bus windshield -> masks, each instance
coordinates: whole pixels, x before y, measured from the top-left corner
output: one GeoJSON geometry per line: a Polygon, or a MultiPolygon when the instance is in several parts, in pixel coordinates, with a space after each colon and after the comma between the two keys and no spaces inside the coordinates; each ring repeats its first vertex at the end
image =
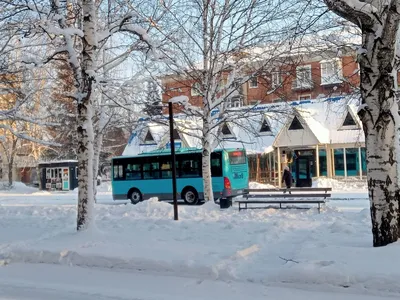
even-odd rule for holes
{"type": "Polygon", "coordinates": [[[237,151],[229,152],[228,153],[229,157],[229,161],[231,165],[244,164],[246,163],[246,156],[244,151],[240,150],[235,150],[237,151]]]}

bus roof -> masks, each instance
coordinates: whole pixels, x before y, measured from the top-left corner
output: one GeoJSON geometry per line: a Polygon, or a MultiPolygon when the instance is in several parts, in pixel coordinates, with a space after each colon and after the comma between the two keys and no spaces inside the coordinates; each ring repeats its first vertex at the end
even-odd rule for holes
{"type": "MultiPolygon", "coordinates": [[[[130,156],[120,156],[114,157],[111,159],[122,159],[132,157],[153,156],[166,155],[170,155],[171,153],[171,149],[159,149],[151,151],[140,153],[141,154],[130,156]]],[[[203,149],[195,148],[179,148],[175,150],[176,155],[177,154],[196,153],[201,153],[203,149]]],[[[220,152],[224,150],[226,151],[245,150],[244,148],[227,148],[223,149],[215,149],[214,152],[220,152]]]]}

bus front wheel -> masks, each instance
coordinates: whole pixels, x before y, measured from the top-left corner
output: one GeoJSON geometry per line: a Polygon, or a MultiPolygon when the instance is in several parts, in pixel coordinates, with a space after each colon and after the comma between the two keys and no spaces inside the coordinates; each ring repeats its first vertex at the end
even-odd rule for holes
{"type": "Polygon", "coordinates": [[[139,190],[135,189],[134,189],[130,192],[129,197],[129,198],[132,204],[136,204],[140,202],[141,200],[142,202],[142,196],[139,190]]]}
{"type": "Polygon", "coordinates": [[[186,203],[190,205],[196,205],[198,202],[198,195],[197,191],[193,188],[192,187],[188,187],[187,189],[186,187],[182,193],[182,197],[185,202],[186,203]]]}

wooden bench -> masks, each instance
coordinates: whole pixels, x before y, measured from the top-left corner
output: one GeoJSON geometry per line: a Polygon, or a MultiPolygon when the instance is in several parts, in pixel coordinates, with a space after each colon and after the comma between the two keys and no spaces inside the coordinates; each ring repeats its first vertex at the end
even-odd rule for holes
{"type": "Polygon", "coordinates": [[[289,189],[283,188],[273,188],[269,189],[249,189],[245,190],[246,195],[242,196],[247,200],[240,200],[236,201],[239,205],[239,211],[244,209],[263,208],[268,208],[266,207],[248,207],[248,204],[279,204],[279,208],[282,208],[282,204],[318,204],[318,212],[320,212],[321,204],[326,204],[326,198],[331,197],[331,194],[327,192],[332,190],[332,188],[293,188],[289,189]],[[276,200],[249,200],[249,198],[263,198],[261,199],[269,198],[273,198],[276,200]],[[300,198],[323,198],[320,200],[304,200],[300,198]],[[298,198],[291,200],[284,200],[288,198],[298,198]],[[241,205],[244,204],[244,207],[241,205]]]}

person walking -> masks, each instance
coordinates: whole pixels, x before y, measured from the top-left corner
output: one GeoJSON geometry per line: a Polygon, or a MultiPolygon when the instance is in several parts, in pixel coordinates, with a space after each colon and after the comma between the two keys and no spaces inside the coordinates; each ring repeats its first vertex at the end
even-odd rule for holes
{"type": "MultiPolygon", "coordinates": [[[[282,183],[285,183],[287,189],[290,189],[292,185],[293,181],[293,179],[292,175],[288,166],[287,165],[284,169],[283,175],[282,178],[282,183]]],[[[290,190],[289,193],[291,193],[290,190]]]]}

